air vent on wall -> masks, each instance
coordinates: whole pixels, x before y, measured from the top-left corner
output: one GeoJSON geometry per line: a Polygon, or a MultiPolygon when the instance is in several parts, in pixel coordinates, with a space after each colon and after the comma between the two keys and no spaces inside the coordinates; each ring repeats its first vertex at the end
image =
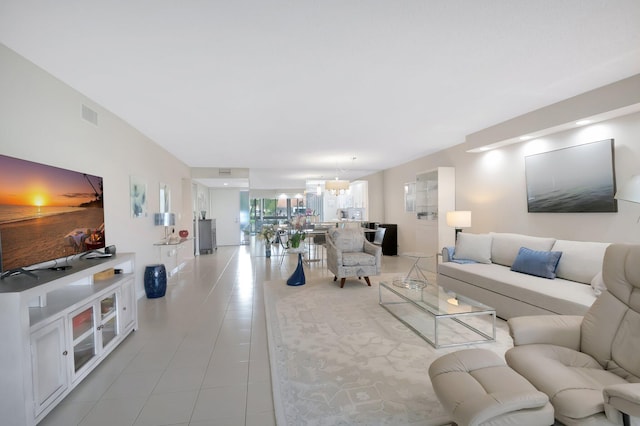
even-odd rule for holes
{"type": "Polygon", "coordinates": [[[90,108],[83,104],[82,107],[82,118],[87,121],[97,126],[98,124],[98,113],[90,108]]]}
{"type": "Polygon", "coordinates": [[[231,169],[227,168],[225,169],[219,169],[219,176],[231,176],[231,169]]]}

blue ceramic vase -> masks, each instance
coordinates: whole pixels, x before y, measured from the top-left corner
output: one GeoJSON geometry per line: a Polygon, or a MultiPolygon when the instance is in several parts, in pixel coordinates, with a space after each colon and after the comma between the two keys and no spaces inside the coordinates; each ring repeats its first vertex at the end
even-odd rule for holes
{"type": "Polygon", "coordinates": [[[166,294],[167,280],[167,276],[165,267],[162,263],[157,265],[150,265],[145,268],[144,281],[145,292],[148,298],[157,298],[162,297],[166,294]]]}

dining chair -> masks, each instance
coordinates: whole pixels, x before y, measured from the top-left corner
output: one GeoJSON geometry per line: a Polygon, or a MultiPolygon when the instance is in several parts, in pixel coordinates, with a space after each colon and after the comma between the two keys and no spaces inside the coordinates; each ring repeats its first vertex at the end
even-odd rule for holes
{"type": "Polygon", "coordinates": [[[288,251],[289,236],[288,231],[284,230],[280,230],[279,232],[278,230],[278,236],[280,243],[281,250],[280,257],[281,255],[280,266],[281,266],[288,251]]]}

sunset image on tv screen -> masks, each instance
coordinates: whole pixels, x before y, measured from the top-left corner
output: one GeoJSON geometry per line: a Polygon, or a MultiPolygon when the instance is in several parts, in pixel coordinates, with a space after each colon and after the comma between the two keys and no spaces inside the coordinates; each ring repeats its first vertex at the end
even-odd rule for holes
{"type": "Polygon", "coordinates": [[[0,237],[2,252],[2,269],[6,271],[24,267],[100,248],[105,247],[103,196],[103,181],[101,177],[2,155],[0,155],[0,237]]]}

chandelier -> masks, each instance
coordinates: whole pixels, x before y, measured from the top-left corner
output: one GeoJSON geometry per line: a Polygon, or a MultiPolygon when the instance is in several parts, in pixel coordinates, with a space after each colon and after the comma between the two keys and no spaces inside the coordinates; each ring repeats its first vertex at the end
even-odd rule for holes
{"type": "Polygon", "coordinates": [[[325,189],[333,195],[343,194],[350,189],[350,185],[349,181],[345,180],[340,180],[337,178],[334,180],[330,180],[325,182],[325,189]]]}

